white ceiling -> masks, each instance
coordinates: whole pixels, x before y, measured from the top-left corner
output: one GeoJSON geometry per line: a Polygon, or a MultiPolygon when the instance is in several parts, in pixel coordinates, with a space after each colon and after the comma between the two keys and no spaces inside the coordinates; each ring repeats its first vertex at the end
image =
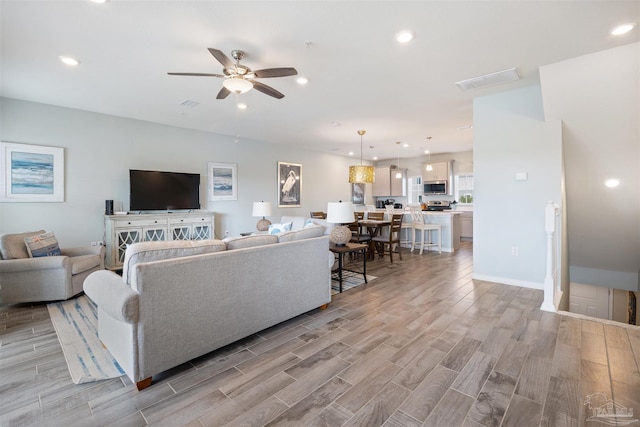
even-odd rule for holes
{"type": "Polygon", "coordinates": [[[1,34],[0,95],[229,135],[229,140],[248,138],[343,154],[353,151],[359,156],[360,139],[355,130],[366,128],[364,158],[416,157],[429,147],[435,153],[472,150],[473,130],[457,129],[472,124],[472,99],[478,96],[538,82],[538,67],[639,40],[638,28],[619,38],[608,33],[617,24],[639,21],[639,1],[375,1],[143,1],[111,0],[101,5],[86,0],[62,1],[1,0],[0,4],[1,34]],[[229,53],[240,48],[248,54],[242,63],[253,69],[292,66],[310,82],[300,87],[292,77],[259,80],[286,94],[280,101],[253,90],[239,97],[250,108],[239,112],[234,94],[223,100],[215,100],[222,78],[167,76],[167,72],[221,73],[223,67],[206,51],[209,46],[229,53]],[[453,82],[516,66],[522,81],[462,93],[453,82]],[[416,33],[413,41],[403,46],[394,40],[395,33],[406,28],[416,33]],[[70,68],[58,61],[59,55],[73,55],[81,61],[80,67],[70,68]],[[194,108],[179,106],[187,99],[200,103],[194,108]],[[399,152],[396,140],[410,145],[399,152]],[[427,148],[425,136],[433,137],[427,148]]]}

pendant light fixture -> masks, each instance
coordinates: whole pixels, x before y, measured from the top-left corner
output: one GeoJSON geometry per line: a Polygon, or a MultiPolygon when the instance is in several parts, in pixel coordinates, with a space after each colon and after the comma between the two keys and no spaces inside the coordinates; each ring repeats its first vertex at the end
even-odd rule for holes
{"type": "MultiPolygon", "coordinates": [[[[426,167],[426,171],[432,171],[433,169],[433,167],[431,163],[431,151],[429,148],[429,157],[428,162],[426,167]]],[[[429,143],[432,137],[428,136],[430,137],[426,137],[426,138],[429,143]]]]}
{"type": "Polygon", "coordinates": [[[357,132],[360,136],[360,141],[361,145],[360,150],[360,166],[349,166],[349,183],[374,183],[374,166],[364,166],[362,160],[362,152],[363,136],[366,132],[366,130],[358,130],[357,132]]]}
{"type": "MultiPolygon", "coordinates": [[[[400,169],[399,150],[398,153],[398,163],[397,168],[398,166],[398,171],[396,172],[395,177],[397,179],[401,179],[402,177],[402,173],[400,169]]],[[[396,143],[399,147],[400,141],[396,141],[396,143]]]]}

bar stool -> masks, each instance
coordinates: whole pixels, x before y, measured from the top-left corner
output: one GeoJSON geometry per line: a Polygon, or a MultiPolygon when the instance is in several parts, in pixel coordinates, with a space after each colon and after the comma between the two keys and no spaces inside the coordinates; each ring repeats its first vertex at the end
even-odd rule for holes
{"type": "Polygon", "coordinates": [[[421,235],[420,250],[420,254],[422,254],[425,247],[438,246],[438,252],[441,253],[441,240],[442,234],[441,229],[441,225],[437,224],[424,223],[424,217],[421,210],[416,207],[411,207],[412,229],[413,238],[412,240],[411,253],[414,250],[416,242],[416,231],[420,231],[421,235]],[[432,232],[437,232],[437,243],[433,243],[432,232]]]}
{"type": "MultiPolygon", "coordinates": [[[[411,220],[405,221],[403,220],[401,227],[401,231],[400,246],[408,247],[411,245],[412,241],[410,236],[413,228],[412,222],[411,220]]],[[[410,211],[412,206],[420,207],[420,205],[407,205],[404,209],[404,213],[410,215],[410,211]]]]}

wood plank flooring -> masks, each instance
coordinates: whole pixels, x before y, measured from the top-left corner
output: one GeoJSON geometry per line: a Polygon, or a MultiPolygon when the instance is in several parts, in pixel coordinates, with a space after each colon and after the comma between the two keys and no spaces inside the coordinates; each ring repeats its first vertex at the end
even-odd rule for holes
{"type": "Polygon", "coordinates": [[[154,377],[154,385],[140,392],[125,378],[80,385],[72,383],[45,305],[0,306],[0,425],[5,426],[266,426],[574,426],[604,426],[598,421],[587,421],[595,412],[583,402],[596,391],[640,415],[640,329],[539,311],[543,291],[472,280],[472,247],[467,242],[454,254],[403,252],[403,260],[376,259],[368,264],[368,273],[379,278],[335,297],[327,310],[315,310],[154,377]]]}

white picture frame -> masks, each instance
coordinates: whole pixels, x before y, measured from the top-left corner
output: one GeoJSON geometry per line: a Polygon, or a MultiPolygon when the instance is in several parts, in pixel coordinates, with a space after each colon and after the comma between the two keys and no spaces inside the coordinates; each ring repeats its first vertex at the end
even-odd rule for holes
{"type": "Polygon", "coordinates": [[[0,202],[64,202],[64,148],[7,142],[0,142],[1,164],[2,169],[0,187],[0,202]]]}
{"type": "Polygon", "coordinates": [[[237,200],[237,164],[233,163],[224,163],[208,162],[208,201],[220,201],[237,200]]]}

